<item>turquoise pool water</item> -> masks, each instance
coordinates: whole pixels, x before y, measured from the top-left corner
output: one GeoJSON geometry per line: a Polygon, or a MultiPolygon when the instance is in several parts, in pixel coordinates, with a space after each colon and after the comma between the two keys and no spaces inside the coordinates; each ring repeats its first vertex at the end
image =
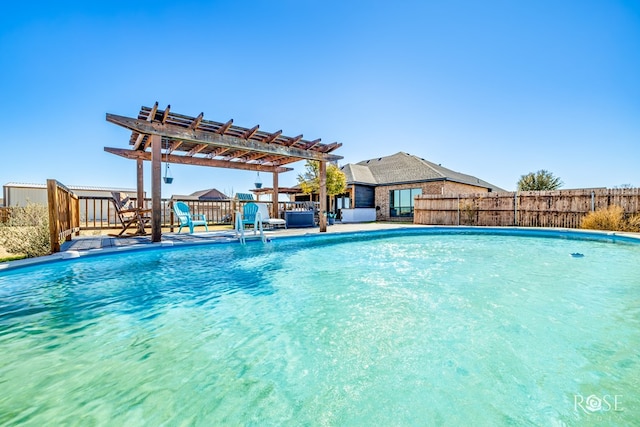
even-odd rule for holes
{"type": "Polygon", "coordinates": [[[0,425],[339,425],[637,425],[640,415],[640,245],[542,237],[440,232],[399,232],[275,240],[268,244],[223,244],[133,252],[39,265],[0,274],[0,425]]]}

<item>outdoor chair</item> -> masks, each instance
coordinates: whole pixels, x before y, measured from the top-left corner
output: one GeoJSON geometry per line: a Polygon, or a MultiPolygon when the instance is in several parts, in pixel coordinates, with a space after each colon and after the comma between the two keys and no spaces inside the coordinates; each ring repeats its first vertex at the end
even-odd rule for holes
{"type": "Polygon", "coordinates": [[[277,226],[282,226],[286,228],[286,222],[284,219],[276,218],[270,218],[269,211],[268,207],[266,203],[256,203],[256,204],[261,215],[261,220],[263,225],[267,225],[274,229],[277,226]]]}
{"type": "Polygon", "coordinates": [[[136,207],[133,200],[130,199],[127,193],[119,192],[112,192],[112,198],[116,211],[117,216],[122,225],[122,229],[116,236],[121,237],[129,227],[136,226],[136,231],[132,234],[126,234],[129,235],[146,235],[145,226],[151,221],[151,209],[144,209],[136,207]]]}
{"type": "Polygon", "coordinates": [[[206,217],[204,214],[191,214],[189,208],[187,204],[183,202],[173,202],[173,209],[175,213],[179,220],[179,226],[178,235],[184,226],[189,226],[190,234],[194,234],[194,226],[204,226],[206,231],[208,232],[208,229],[206,217]]]}
{"type": "Polygon", "coordinates": [[[244,205],[243,209],[242,220],[243,226],[250,225],[255,226],[256,215],[258,211],[258,205],[252,202],[244,205]]]}

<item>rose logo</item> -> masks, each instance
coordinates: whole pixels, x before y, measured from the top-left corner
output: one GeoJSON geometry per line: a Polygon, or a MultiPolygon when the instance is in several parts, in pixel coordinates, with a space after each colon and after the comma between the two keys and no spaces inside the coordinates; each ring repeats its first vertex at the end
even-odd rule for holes
{"type": "Polygon", "coordinates": [[[596,396],[595,395],[591,395],[587,397],[586,402],[586,409],[592,412],[598,411],[602,409],[602,400],[596,396]]]}

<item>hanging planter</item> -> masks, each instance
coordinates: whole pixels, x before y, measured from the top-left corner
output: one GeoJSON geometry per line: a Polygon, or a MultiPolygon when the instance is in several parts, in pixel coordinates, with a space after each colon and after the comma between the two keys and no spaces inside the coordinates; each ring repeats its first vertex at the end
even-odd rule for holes
{"type": "Polygon", "coordinates": [[[168,159],[169,151],[168,149],[166,153],[165,169],[165,173],[163,179],[165,183],[166,184],[170,184],[173,182],[173,178],[171,175],[168,159]]]}

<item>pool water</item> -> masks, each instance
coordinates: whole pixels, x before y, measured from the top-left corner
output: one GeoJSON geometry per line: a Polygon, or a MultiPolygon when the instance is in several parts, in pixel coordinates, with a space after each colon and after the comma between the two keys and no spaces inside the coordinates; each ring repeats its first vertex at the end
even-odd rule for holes
{"type": "Polygon", "coordinates": [[[381,233],[276,240],[268,244],[217,244],[194,247],[138,251],[34,266],[0,274],[0,425],[387,425],[634,425],[640,418],[640,245],[527,236],[444,233],[381,233]]]}

